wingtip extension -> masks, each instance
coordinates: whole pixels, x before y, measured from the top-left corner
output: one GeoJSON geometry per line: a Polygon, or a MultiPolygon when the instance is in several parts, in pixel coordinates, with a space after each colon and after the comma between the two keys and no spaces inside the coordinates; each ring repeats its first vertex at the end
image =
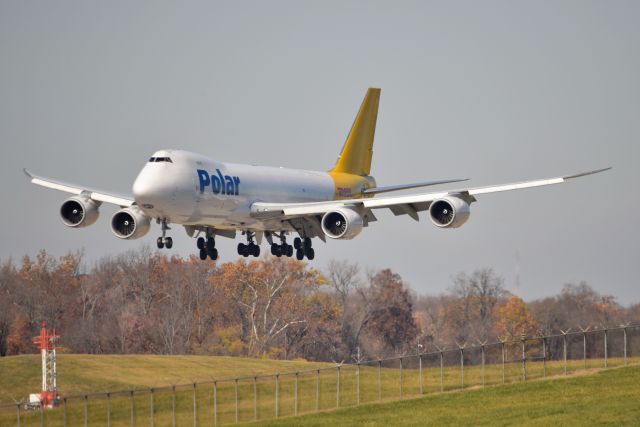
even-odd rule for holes
{"type": "Polygon", "coordinates": [[[33,177],[33,176],[27,168],[23,168],[23,172],[28,178],[32,179],[33,177]]]}
{"type": "Polygon", "coordinates": [[[581,177],[595,174],[607,171],[611,169],[612,169],[611,165],[610,167],[603,168],[590,171],[572,175],[566,176],[562,178],[566,180],[569,179],[577,178],[581,177]]]}

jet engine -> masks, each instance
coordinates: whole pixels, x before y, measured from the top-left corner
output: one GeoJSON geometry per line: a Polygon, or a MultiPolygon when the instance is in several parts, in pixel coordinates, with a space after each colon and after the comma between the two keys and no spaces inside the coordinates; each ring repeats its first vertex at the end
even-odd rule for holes
{"type": "Polygon", "coordinates": [[[99,216],[99,203],[87,197],[77,196],[73,196],[62,203],[60,210],[60,214],[65,225],[72,227],[82,228],[94,224],[97,220],[99,216]]]}
{"type": "Polygon", "coordinates": [[[125,208],[118,211],[111,217],[111,225],[113,233],[120,238],[130,240],[140,238],[147,234],[150,228],[150,222],[151,218],[146,215],[138,208],[134,206],[135,207],[125,208]]]}
{"type": "Polygon", "coordinates": [[[470,208],[468,202],[456,197],[445,197],[431,203],[429,210],[429,216],[434,225],[443,228],[457,228],[463,225],[468,220],[470,213],[470,208]]]}
{"type": "Polygon", "coordinates": [[[325,213],[321,221],[321,226],[324,233],[329,237],[335,239],[351,239],[358,235],[362,231],[363,225],[363,217],[355,211],[347,208],[341,208],[336,210],[325,213]]]}

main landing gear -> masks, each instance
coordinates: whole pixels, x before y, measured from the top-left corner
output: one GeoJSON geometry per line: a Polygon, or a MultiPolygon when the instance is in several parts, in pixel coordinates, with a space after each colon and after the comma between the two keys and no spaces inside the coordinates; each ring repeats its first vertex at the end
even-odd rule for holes
{"type": "Polygon", "coordinates": [[[280,238],[281,244],[273,243],[271,246],[271,254],[277,257],[287,256],[288,257],[292,257],[294,249],[292,245],[287,244],[284,232],[280,232],[280,238]]]}
{"type": "Polygon", "coordinates": [[[158,249],[161,249],[166,247],[167,249],[171,249],[173,244],[172,239],[171,237],[166,237],[166,231],[171,229],[169,228],[167,224],[167,220],[162,218],[161,222],[162,230],[162,236],[157,238],[157,245],[158,249]]]}
{"type": "Polygon", "coordinates": [[[247,240],[247,244],[241,243],[238,244],[237,249],[239,255],[246,257],[250,255],[257,258],[260,254],[260,246],[256,245],[253,241],[256,233],[248,231],[246,232],[247,240]]]}
{"type": "Polygon", "coordinates": [[[294,239],[294,246],[296,250],[296,256],[297,260],[302,260],[306,256],[308,260],[313,260],[315,256],[315,252],[312,246],[311,238],[305,237],[303,239],[297,238],[294,239]]]}
{"type": "Polygon", "coordinates": [[[213,236],[207,236],[206,240],[202,237],[197,238],[197,246],[199,250],[199,256],[201,260],[206,260],[208,256],[210,259],[215,261],[218,257],[218,252],[215,246],[215,241],[213,236]]]}

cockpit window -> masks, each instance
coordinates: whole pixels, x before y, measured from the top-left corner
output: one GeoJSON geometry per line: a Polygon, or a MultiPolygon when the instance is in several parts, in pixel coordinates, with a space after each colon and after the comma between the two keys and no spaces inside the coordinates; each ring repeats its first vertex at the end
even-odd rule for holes
{"type": "Polygon", "coordinates": [[[151,157],[149,160],[149,162],[155,162],[156,158],[155,157],[151,157]]]}
{"type": "Polygon", "coordinates": [[[168,162],[173,163],[170,157],[151,157],[149,161],[150,162],[168,162]]]}

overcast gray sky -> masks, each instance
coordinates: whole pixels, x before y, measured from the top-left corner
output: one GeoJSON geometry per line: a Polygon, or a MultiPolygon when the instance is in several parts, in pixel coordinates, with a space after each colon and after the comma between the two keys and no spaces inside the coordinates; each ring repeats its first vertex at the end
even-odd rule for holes
{"type": "MultiPolygon", "coordinates": [[[[72,231],[63,225],[57,213],[65,194],[30,185],[20,170],[26,166],[36,173],[107,190],[128,192],[138,171],[157,148],[178,148],[196,151],[218,160],[325,170],[333,165],[368,86],[382,87],[372,171],[379,185],[471,176],[473,186],[553,176],[613,165],[613,171],[558,186],[478,197],[468,224],[457,230],[438,230],[424,216],[419,223],[386,212],[354,241],[317,242],[314,265],[322,269],[331,258],[356,261],[365,269],[392,268],[420,293],[439,293],[449,288],[454,274],[489,265],[505,278],[507,288],[527,299],[556,294],[564,283],[585,280],[600,292],[615,294],[623,304],[640,302],[638,267],[640,248],[638,185],[640,181],[640,1],[487,2],[279,2],[128,2],[1,1],[0,11],[0,197],[4,200],[0,225],[0,259],[17,258],[44,248],[57,256],[83,247],[89,264],[100,256],[155,243],[158,226],[140,241],[121,241],[112,235],[108,223],[114,208],[104,206],[100,220],[90,228],[72,231]]],[[[176,225],[173,254],[195,253],[195,243],[176,225]]],[[[220,238],[222,261],[236,260],[235,243],[220,238]]]]}

